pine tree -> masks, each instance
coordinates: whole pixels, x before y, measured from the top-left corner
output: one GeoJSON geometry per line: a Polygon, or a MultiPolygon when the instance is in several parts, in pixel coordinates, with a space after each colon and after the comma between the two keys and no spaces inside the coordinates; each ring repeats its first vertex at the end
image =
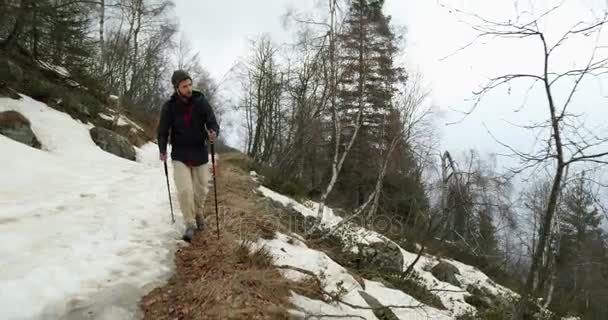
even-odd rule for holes
{"type": "Polygon", "coordinates": [[[562,233],[560,250],[557,262],[558,273],[554,306],[558,310],[575,311],[585,319],[599,319],[605,316],[608,303],[608,291],[605,285],[608,281],[608,275],[606,271],[606,249],[606,237],[602,230],[600,225],[602,217],[595,205],[594,196],[583,174],[575,181],[574,185],[565,190],[563,204],[561,210],[563,217],[560,226],[562,233]]]}
{"type": "Polygon", "coordinates": [[[347,194],[345,201],[350,205],[359,206],[373,187],[382,157],[389,141],[388,134],[391,126],[395,127],[401,124],[389,121],[394,109],[392,102],[398,80],[403,80],[404,71],[394,64],[394,57],[398,52],[396,44],[397,38],[391,29],[390,18],[385,16],[382,10],[384,0],[357,0],[352,3],[344,26],[344,30],[339,36],[339,64],[344,68],[339,80],[338,99],[343,127],[341,142],[346,143],[354,132],[348,128],[355,124],[358,112],[362,107],[361,127],[350,154],[344,165],[343,174],[338,184],[342,194],[347,194]]]}
{"type": "Polygon", "coordinates": [[[0,8],[5,8],[7,12],[11,11],[17,16],[13,19],[7,19],[2,22],[0,29],[2,38],[7,37],[3,45],[12,48],[18,46],[28,51],[33,58],[56,65],[68,67],[81,67],[89,62],[94,53],[93,48],[93,43],[88,35],[91,24],[89,17],[89,5],[74,1],[57,1],[42,0],[38,1],[22,1],[18,6],[10,1],[1,5],[0,8]]]}

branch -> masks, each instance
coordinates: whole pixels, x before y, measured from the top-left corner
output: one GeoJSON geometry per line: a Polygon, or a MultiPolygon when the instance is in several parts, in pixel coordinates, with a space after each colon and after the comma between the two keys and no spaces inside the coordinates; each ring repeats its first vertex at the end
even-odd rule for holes
{"type": "MultiPolygon", "coordinates": [[[[561,3],[549,9],[540,15],[535,19],[527,23],[520,25],[515,24],[511,22],[498,22],[489,20],[477,14],[470,12],[466,12],[462,10],[456,8],[452,8],[440,3],[439,5],[448,9],[456,12],[466,16],[472,17],[480,21],[480,22],[489,26],[510,28],[514,28],[518,30],[535,33],[539,31],[529,28],[532,26],[536,26],[539,20],[543,18],[559,8],[563,4],[563,0],[561,3]]],[[[479,26],[481,25],[476,25],[472,24],[475,26],[479,26]]]]}
{"type": "Polygon", "coordinates": [[[335,232],[348,223],[353,220],[365,211],[365,210],[376,196],[376,190],[374,190],[368,197],[368,199],[348,217],[344,219],[343,219],[331,229],[326,234],[322,236],[320,240],[324,240],[335,233],[335,232]]]}
{"type": "Polygon", "coordinates": [[[428,291],[433,292],[442,292],[459,293],[468,293],[468,291],[464,290],[457,290],[439,289],[428,289],[428,291]]]}
{"type": "Polygon", "coordinates": [[[537,22],[557,9],[563,4],[563,0],[561,3],[544,12],[537,18],[529,22],[522,25],[517,25],[510,22],[498,22],[489,20],[474,13],[468,12],[439,3],[440,6],[455,12],[478,20],[478,23],[470,23],[462,21],[473,29],[480,32],[471,42],[461,47],[439,60],[442,61],[473,45],[478,40],[484,37],[492,35],[497,36],[508,36],[513,35],[522,38],[540,34],[538,30],[531,29],[530,27],[533,26],[537,27],[537,22]],[[517,31],[500,31],[500,28],[509,28],[517,31]]]}
{"type": "Polygon", "coordinates": [[[523,159],[523,161],[530,162],[537,162],[535,163],[543,162],[547,160],[556,157],[547,151],[545,152],[540,152],[536,155],[529,154],[518,151],[514,148],[507,144],[502,142],[495,137],[484,123],[485,128],[488,133],[497,143],[513,152],[513,156],[517,156],[523,159]]]}
{"type": "Polygon", "coordinates": [[[306,315],[304,319],[306,320],[309,319],[314,319],[333,318],[346,318],[350,319],[357,318],[361,319],[366,320],[366,318],[362,316],[358,315],[349,315],[351,314],[345,315],[338,315],[320,314],[309,314],[311,315],[306,315]]]}
{"type": "Polygon", "coordinates": [[[446,125],[451,125],[461,123],[469,115],[473,112],[487,93],[496,88],[513,80],[521,78],[529,78],[534,79],[534,84],[538,81],[544,81],[544,78],[540,76],[531,74],[509,74],[490,79],[487,85],[483,86],[479,91],[473,93],[474,96],[476,96],[474,104],[468,111],[462,112],[464,115],[462,119],[452,122],[446,123],[446,125]]]}
{"type": "Polygon", "coordinates": [[[600,21],[590,26],[574,30],[577,26],[584,24],[581,22],[576,23],[572,28],[565,33],[555,45],[550,48],[549,53],[550,54],[558,47],[562,45],[565,40],[571,35],[583,33],[586,35],[595,29],[599,27],[601,27],[607,22],[606,18],[607,18],[606,14],[605,14],[603,19],[600,21]]]}
{"type": "MultiPolygon", "coordinates": [[[[52,9],[58,9],[76,4],[88,4],[101,5],[102,3],[101,1],[89,0],[76,0],[72,1],[59,4],[53,6],[52,9]]],[[[118,3],[114,4],[105,4],[104,7],[121,7],[122,5],[118,3]]]]}
{"type": "Polygon", "coordinates": [[[598,163],[603,164],[608,164],[608,160],[597,160],[597,158],[605,157],[608,156],[608,152],[605,152],[596,154],[588,155],[584,155],[576,157],[573,157],[569,160],[565,162],[566,166],[576,162],[582,161],[586,161],[598,163]]]}
{"type": "MultiPolygon", "coordinates": [[[[595,57],[595,54],[597,50],[597,47],[595,47],[587,65],[585,69],[581,72],[579,77],[577,78],[573,87],[569,94],[569,95],[558,117],[558,121],[562,118],[566,110],[572,99],[572,98],[584,76],[589,72],[590,68],[594,65],[593,61],[595,57]]],[[[594,64],[600,66],[604,63],[603,61],[608,61],[605,59],[594,64]]]]}
{"type": "Polygon", "coordinates": [[[608,63],[608,58],[594,62],[587,66],[583,69],[574,69],[560,74],[556,73],[548,73],[548,75],[557,76],[553,80],[549,82],[549,86],[553,86],[555,82],[559,81],[562,77],[573,76],[581,76],[581,74],[587,74],[596,77],[608,73],[608,66],[605,65],[608,63]]]}

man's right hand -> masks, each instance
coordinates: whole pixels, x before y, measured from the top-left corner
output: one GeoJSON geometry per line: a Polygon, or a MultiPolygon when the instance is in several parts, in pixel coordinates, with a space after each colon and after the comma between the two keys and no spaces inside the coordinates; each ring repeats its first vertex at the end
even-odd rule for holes
{"type": "Polygon", "coordinates": [[[160,153],[159,157],[160,161],[165,162],[166,162],[167,158],[167,154],[165,153],[160,153]]]}

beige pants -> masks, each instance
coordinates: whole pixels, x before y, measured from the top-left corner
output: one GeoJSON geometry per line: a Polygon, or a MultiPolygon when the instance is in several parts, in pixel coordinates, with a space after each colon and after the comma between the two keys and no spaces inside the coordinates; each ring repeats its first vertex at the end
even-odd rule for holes
{"type": "Polygon", "coordinates": [[[190,167],[179,161],[173,161],[174,173],[174,180],[176,185],[179,203],[184,219],[186,227],[196,228],[195,216],[203,217],[203,211],[208,190],[209,175],[209,163],[200,166],[190,167]]]}

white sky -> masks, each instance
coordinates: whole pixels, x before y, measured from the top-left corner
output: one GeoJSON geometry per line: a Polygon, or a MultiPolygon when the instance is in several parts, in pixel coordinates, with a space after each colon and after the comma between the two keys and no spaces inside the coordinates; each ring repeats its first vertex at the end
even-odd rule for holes
{"type": "MultiPolygon", "coordinates": [[[[441,59],[472,40],[476,33],[459,19],[464,17],[443,7],[435,0],[386,0],[385,12],[393,17],[394,23],[407,27],[405,59],[411,69],[419,70],[425,78],[426,84],[432,91],[432,102],[445,112],[437,123],[441,133],[442,150],[448,149],[455,156],[467,149],[474,148],[482,152],[505,152],[487,132],[486,127],[499,139],[516,147],[525,149],[530,147],[530,133],[509,125],[506,121],[523,125],[547,116],[546,100],[541,87],[537,85],[528,98],[526,108],[514,113],[523,103],[523,93],[530,83],[522,82],[513,86],[510,95],[504,90],[498,90],[483,101],[472,115],[460,124],[445,126],[446,122],[459,119],[461,115],[453,110],[467,110],[470,105],[465,101],[489,77],[513,72],[538,73],[542,70],[542,49],[537,40],[504,40],[479,43],[445,60],[441,59]]],[[[267,0],[261,1],[239,0],[209,1],[178,0],[176,11],[181,27],[191,41],[194,49],[200,51],[202,65],[217,79],[221,79],[236,61],[248,54],[249,41],[262,33],[269,33],[278,44],[288,39],[280,18],[290,6],[312,8],[319,0],[267,0]]],[[[553,43],[577,21],[591,17],[591,9],[603,4],[601,0],[564,0],[564,6],[554,13],[540,27],[547,30],[548,42],[553,43]]],[[[598,129],[594,133],[608,135],[608,130],[604,120],[608,118],[606,103],[597,81],[590,79],[577,95],[571,110],[586,113],[588,125],[598,129]]],[[[467,11],[471,11],[493,20],[515,19],[514,1],[446,0],[441,3],[467,11]]],[[[591,49],[589,39],[575,40],[571,44],[560,48],[554,62],[555,72],[587,61],[591,49]]],[[[532,2],[536,15],[560,2],[551,0],[535,1],[519,1],[517,8],[519,12],[529,11],[532,2]]],[[[564,101],[565,89],[558,92],[560,102],[564,101]]],[[[230,142],[240,138],[233,133],[230,142]]],[[[606,51],[597,53],[605,56],[606,51]]]]}

